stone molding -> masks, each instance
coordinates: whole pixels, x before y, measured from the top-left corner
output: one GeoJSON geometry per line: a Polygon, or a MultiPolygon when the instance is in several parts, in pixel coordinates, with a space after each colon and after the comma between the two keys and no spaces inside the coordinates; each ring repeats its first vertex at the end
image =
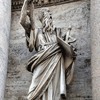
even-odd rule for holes
{"type": "MultiPolygon", "coordinates": [[[[45,7],[50,6],[58,5],[72,2],[81,1],[79,0],[40,0],[39,2],[35,4],[35,8],[45,7]]],[[[13,0],[12,3],[12,11],[17,11],[21,10],[21,8],[23,4],[23,1],[25,0],[13,0]]]]}

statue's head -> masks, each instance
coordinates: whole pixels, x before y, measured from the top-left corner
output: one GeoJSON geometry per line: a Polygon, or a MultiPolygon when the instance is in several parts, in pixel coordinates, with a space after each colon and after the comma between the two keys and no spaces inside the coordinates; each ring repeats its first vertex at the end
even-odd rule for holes
{"type": "Polygon", "coordinates": [[[41,17],[39,18],[42,24],[43,28],[43,32],[52,32],[53,30],[53,24],[52,15],[49,9],[42,9],[41,12],[41,17]]]}

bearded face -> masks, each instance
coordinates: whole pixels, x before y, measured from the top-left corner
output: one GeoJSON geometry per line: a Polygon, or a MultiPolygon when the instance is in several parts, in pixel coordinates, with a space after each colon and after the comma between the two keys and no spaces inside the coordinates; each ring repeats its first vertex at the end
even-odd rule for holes
{"type": "Polygon", "coordinates": [[[53,29],[52,15],[49,10],[45,9],[42,11],[41,23],[42,21],[43,30],[44,34],[46,32],[48,32],[52,33],[53,29]]]}

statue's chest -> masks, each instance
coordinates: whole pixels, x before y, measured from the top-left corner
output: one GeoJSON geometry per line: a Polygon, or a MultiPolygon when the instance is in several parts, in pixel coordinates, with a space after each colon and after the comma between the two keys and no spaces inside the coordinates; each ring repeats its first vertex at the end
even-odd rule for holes
{"type": "Polygon", "coordinates": [[[44,33],[46,34],[43,34],[43,38],[44,37],[46,42],[51,42],[49,43],[56,42],[56,34],[52,33],[53,34],[48,33],[44,33]]]}

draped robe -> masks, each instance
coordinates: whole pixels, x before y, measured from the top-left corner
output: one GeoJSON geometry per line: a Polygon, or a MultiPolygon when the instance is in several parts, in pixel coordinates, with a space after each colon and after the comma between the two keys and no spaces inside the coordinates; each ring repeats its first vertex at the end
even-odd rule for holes
{"type": "Polygon", "coordinates": [[[66,85],[69,85],[71,81],[73,76],[74,66],[74,51],[70,44],[68,43],[68,36],[66,36],[67,38],[65,39],[59,34],[62,34],[60,30],[57,28],[51,32],[47,31],[49,28],[50,27],[52,31],[52,24],[46,22],[51,20],[51,16],[48,15],[51,15],[47,12],[45,16],[45,17],[49,18],[49,20],[44,18],[44,21],[47,26],[48,27],[44,27],[44,29],[36,29],[34,23],[34,6],[32,2],[31,1],[29,9],[30,8],[29,12],[27,12],[28,7],[28,1],[30,0],[25,0],[21,11],[21,15],[20,22],[24,29],[25,29],[26,41],[27,46],[29,49],[29,51],[33,51],[33,46],[37,52],[37,53],[30,58],[26,67],[28,71],[33,73],[32,80],[29,90],[28,96],[28,100],[60,100],[63,98],[67,98],[66,90],[66,85]],[[45,31],[42,30],[46,29],[45,30],[45,31]],[[27,19],[28,17],[28,21],[27,19]]]}
{"type": "MultiPolygon", "coordinates": [[[[38,52],[34,55],[32,56],[28,62],[27,66],[27,70],[33,73],[32,80],[31,84],[29,89],[28,100],[59,100],[63,98],[67,98],[66,91],[66,83],[67,85],[71,82],[73,74],[74,64],[74,60],[73,56],[74,52],[70,45],[66,42],[64,40],[62,37],[57,36],[58,33],[59,35],[59,31],[53,31],[53,33],[49,34],[51,33],[47,33],[49,32],[43,33],[41,29],[40,30],[39,28],[37,33],[34,33],[34,46],[35,48],[38,52]]],[[[56,30],[58,30],[57,28],[56,30]]]]}

